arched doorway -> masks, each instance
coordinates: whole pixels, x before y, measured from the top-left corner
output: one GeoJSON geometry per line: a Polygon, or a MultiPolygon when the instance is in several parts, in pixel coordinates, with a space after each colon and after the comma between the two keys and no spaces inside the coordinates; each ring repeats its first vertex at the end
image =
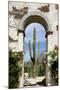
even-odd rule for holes
{"type": "Polygon", "coordinates": [[[31,72],[33,72],[32,69],[33,68],[32,65],[31,57],[34,57],[33,56],[34,53],[33,48],[33,41],[34,43],[33,39],[34,29],[36,30],[36,38],[35,49],[36,47],[35,51],[37,51],[35,53],[36,57],[35,55],[36,61],[35,60],[36,64],[35,71],[36,77],[40,76],[44,76],[45,74],[45,70],[46,68],[44,62],[45,64],[47,59],[45,54],[43,53],[45,53],[47,49],[45,48],[47,48],[46,45],[46,40],[45,36],[46,32],[45,29],[41,24],[37,23],[32,23],[28,25],[25,30],[24,44],[24,55],[25,69],[25,73],[29,74],[27,75],[31,77],[31,75],[32,77],[34,73],[31,72]],[[31,56],[30,55],[29,46],[29,42],[30,40],[31,48],[31,56]]]}
{"type": "MultiPolygon", "coordinates": [[[[24,39],[25,36],[25,30],[26,30],[26,28],[29,24],[31,24],[31,23],[38,23],[41,24],[45,28],[46,35],[45,36],[47,36],[47,33],[51,31],[51,27],[50,24],[47,18],[46,18],[47,17],[40,13],[34,12],[33,13],[29,13],[25,15],[22,19],[19,25],[20,26],[18,31],[21,32],[23,36],[23,39],[24,39]]],[[[48,85],[49,84],[50,85],[50,78],[49,77],[50,72],[47,72],[47,76],[46,76],[46,84],[48,85]],[[48,80],[49,79],[49,80],[48,80]]],[[[47,46],[48,38],[46,37],[46,47],[49,47],[47,46]]],[[[23,76],[24,69],[22,69],[22,76],[23,76]]],[[[46,60],[47,61],[47,67],[49,62],[48,62],[48,59],[46,60]]],[[[48,48],[46,48],[47,53],[48,52],[48,48]]],[[[19,36],[20,36],[20,33],[19,33],[19,36]]],[[[20,37],[19,37],[20,38],[20,37]]],[[[24,40],[23,40],[24,41],[24,40]]],[[[24,64],[24,63],[23,63],[24,64]]]]}

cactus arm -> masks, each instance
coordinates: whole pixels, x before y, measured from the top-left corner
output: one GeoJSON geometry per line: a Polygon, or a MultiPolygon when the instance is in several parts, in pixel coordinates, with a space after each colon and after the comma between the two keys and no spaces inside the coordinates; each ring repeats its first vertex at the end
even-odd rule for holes
{"type": "Polygon", "coordinates": [[[40,55],[40,40],[38,43],[38,59],[40,55]]]}
{"type": "Polygon", "coordinates": [[[30,59],[32,59],[32,55],[31,48],[31,43],[29,39],[29,49],[30,59]]]}

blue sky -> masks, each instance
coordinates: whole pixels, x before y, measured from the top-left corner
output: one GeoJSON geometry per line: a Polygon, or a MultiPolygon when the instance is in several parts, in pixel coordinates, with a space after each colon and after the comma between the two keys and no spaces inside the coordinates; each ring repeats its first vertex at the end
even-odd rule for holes
{"type": "MultiPolygon", "coordinates": [[[[44,27],[40,24],[36,23],[32,23],[28,25],[25,31],[24,45],[24,50],[25,54],[24,55],[24,59],[25,61],[29,61],[30,59],[29,50],[28,46],[29,40],[31,41],[31,45],[32,47],[33,39],[33,31],[35,27],[36,31],[36,54],[37,56],[38,46],[38,42],[40,42],[40,53],[43,53],[41,52],[46,51],[46,45],[45,32],[46,34],[44,27]]],[[[32,49],[31,48],[31,50],[32,50],[32,49]]],[[[33,54],[33,51],[32,52],[33,54]]]]}

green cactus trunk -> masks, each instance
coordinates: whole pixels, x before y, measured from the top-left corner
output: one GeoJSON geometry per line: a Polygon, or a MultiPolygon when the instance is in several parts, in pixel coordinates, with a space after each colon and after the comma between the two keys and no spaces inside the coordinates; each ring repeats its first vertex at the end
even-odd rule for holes
{"type": "Polygon", "coordinates": [[[35,64],[36,52],[36,31],[34,27],[33,36],[33,52],[34,62],[35,64]]]}
{"type": "MultiPolygon", "coordinates": [[[[29,49],[30,57],[32,61],[33,65],[33,76],[35,79],[36,73],[36,29],[34,27],[33,34],[33,56],[32,54],[31,47],[31,43],[29,39],[29,49]]],[[[39,56],[40,52],[39,54],[40,50],[40,41],[38,44],[38,58],[39,56]]]]}
{"type": "Polygon", "coordinates": [[[36,72],[35,74],[36,68],[35,70],[36,66],[36,62],[35,64],[36,58],[36,31],[34,27],[33,36],[33,76],[35,79],[36,72]]]}
{"type": "Polygon", "coordinates": [[[35,66],[36,54],[36,30],[34,28],[33,35],[33,54],[32,56],[31,46],[31,42],[29,40],[29,49],[30,57],[32,61],[33,65],[33,77],[35,77],[35,66]]]}

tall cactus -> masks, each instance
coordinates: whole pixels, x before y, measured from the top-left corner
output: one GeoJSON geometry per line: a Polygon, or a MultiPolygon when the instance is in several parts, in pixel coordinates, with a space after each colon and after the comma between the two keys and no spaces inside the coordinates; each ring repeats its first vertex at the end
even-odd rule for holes
{"type": "MultiPolygon", "coordinates": [[[[33,34],[33,48],[31,51],[31,43],[29,39],[29,49],[30,57],[32,61],[33,65],[33,77],[35,77],[35,68],[36,62],[35,64],[36,58],[36,29],[34,27],[33,34]],[[32,51],[33,49],[33,54],[32,56],[32,51]]],[[[40,41],[38,44],[38,55],[39,57],[40,45],[40,41]]]]}

